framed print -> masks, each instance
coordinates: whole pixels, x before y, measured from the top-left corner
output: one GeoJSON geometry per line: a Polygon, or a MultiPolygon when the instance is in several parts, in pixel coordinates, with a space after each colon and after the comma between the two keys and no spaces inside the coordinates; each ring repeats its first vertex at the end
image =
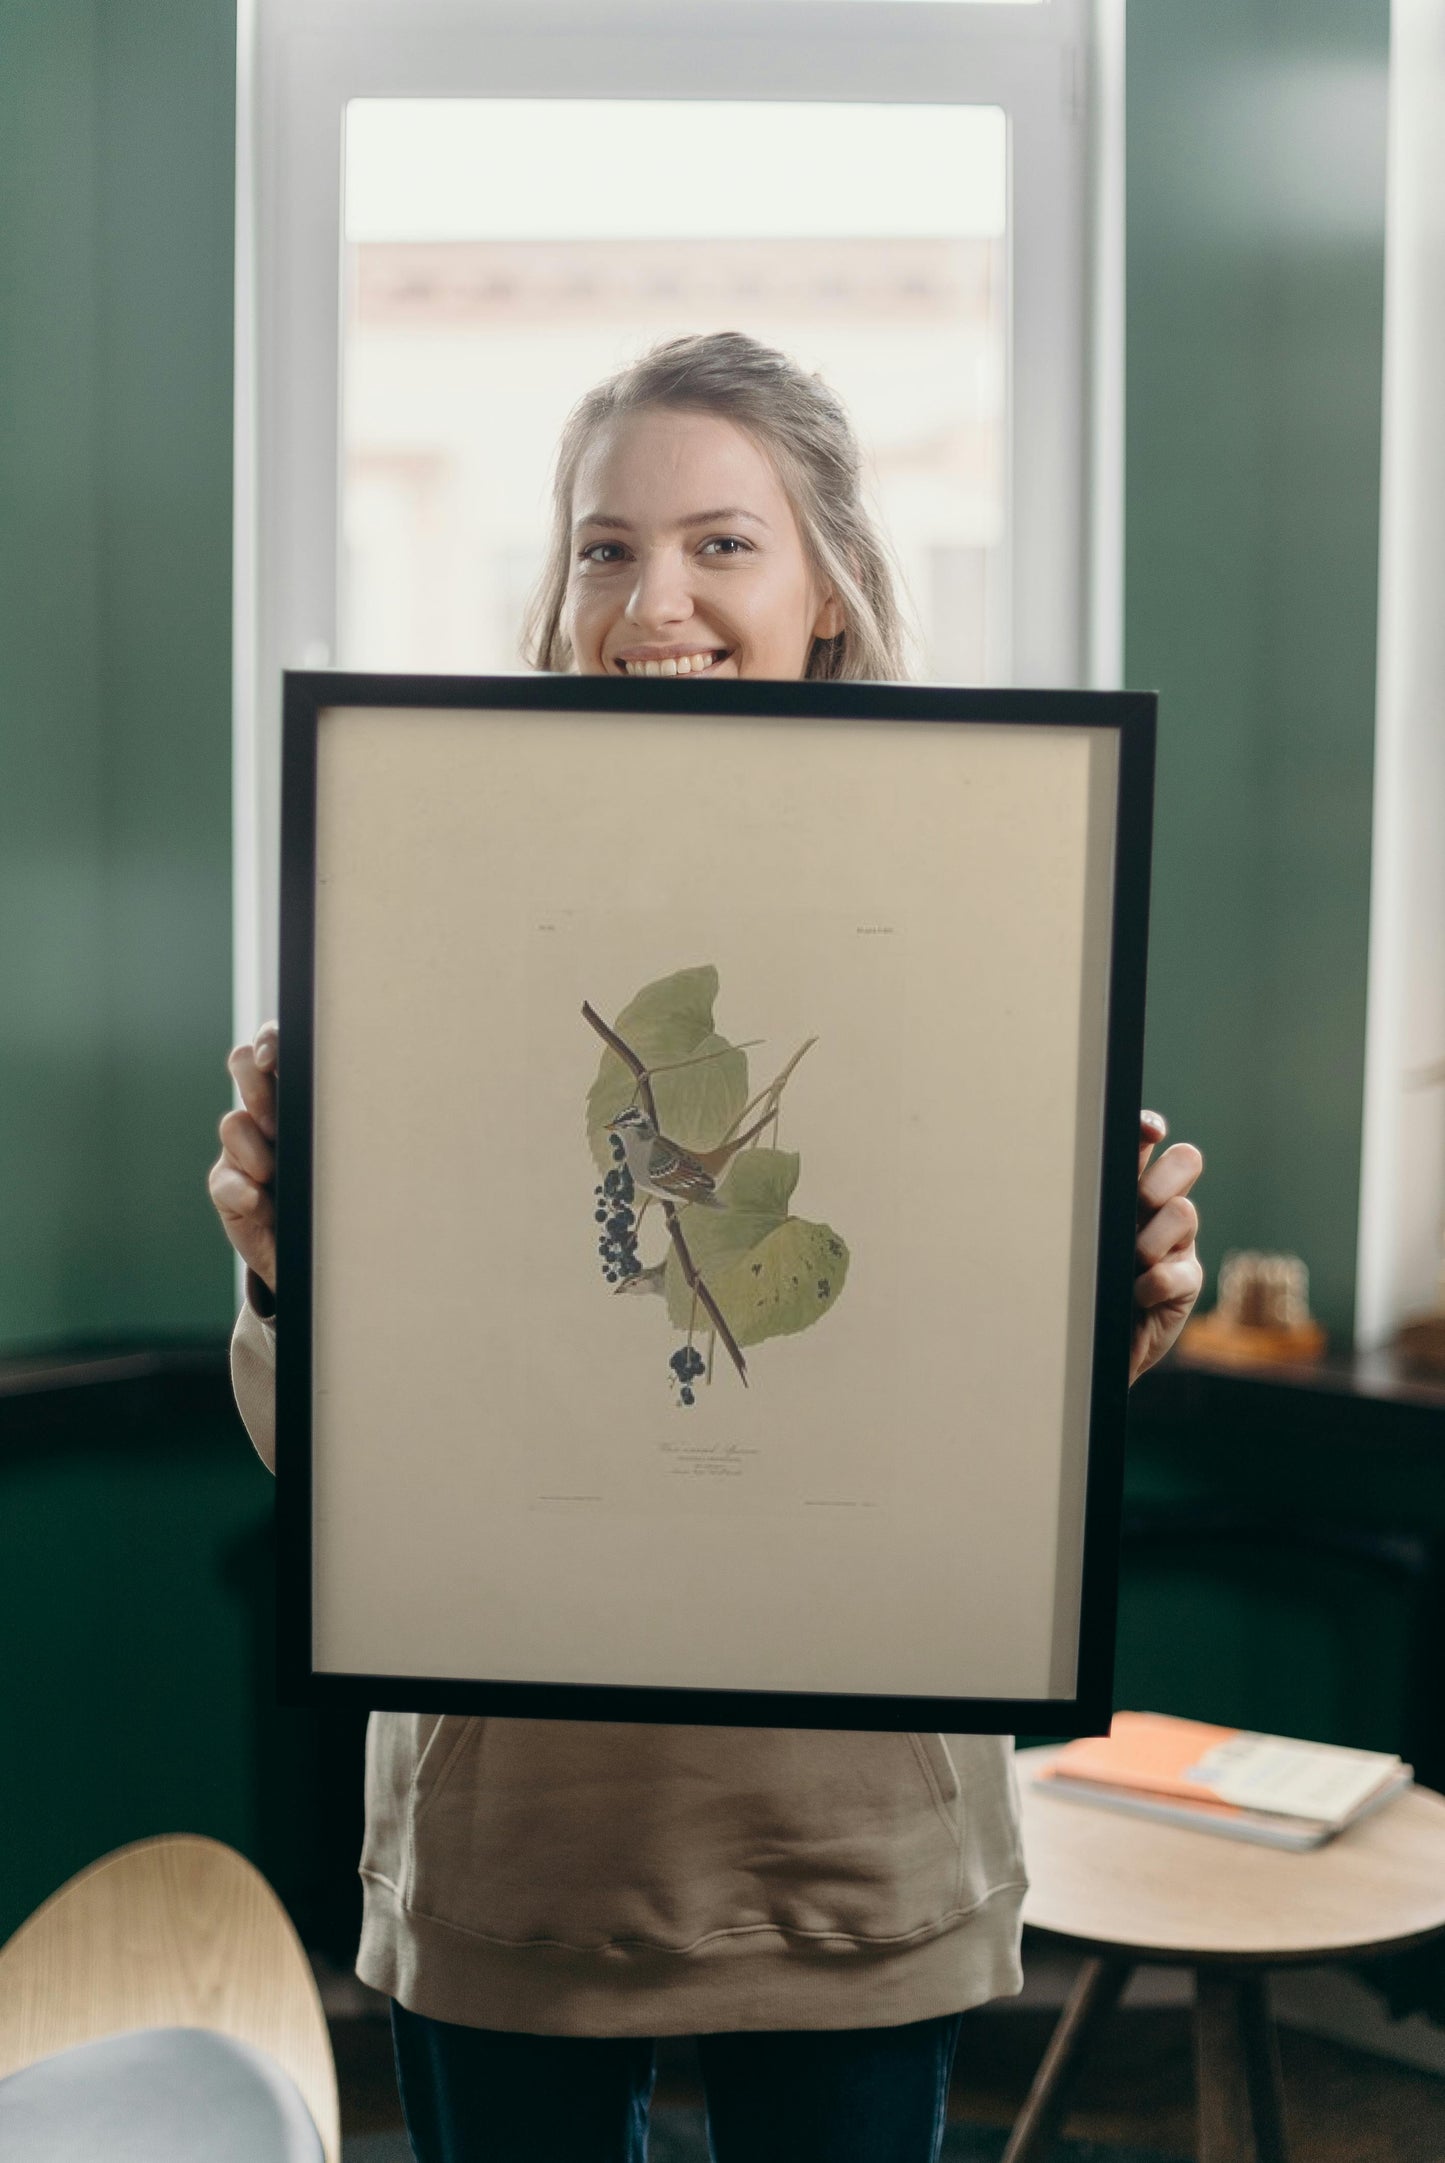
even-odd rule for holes
{"type": "Polygon", "coordinates": [[[466,679],[308,673],[286,678],[278,1166],[278,1475],[282,1690],[290,1700],[535,1717],[975,1732],[1099,1732],[1109,1720],[1136,1197],[1155,701],[1146,695],[548,676],[466,679]]]}

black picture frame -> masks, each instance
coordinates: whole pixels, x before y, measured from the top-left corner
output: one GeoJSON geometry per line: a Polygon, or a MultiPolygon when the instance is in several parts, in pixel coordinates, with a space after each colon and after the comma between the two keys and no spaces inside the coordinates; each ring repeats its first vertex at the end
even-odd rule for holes
{"type": "Polygon", "coordinates": [[[292,670],[284,681],[280,953],[281,1058],[277,1150],[278,1285],[277,1380],[278,1682],[282,1702],[534,1718],[812,1728],[1077,1735],[1106,1732],[1111,1717],[1128,1367],[1131,1337],[1157,699],[1153,693],[743,681],[709,684],[550,675],[479,677],[292,670]],[[343,708],[587,713],[605,728],[609,715],[785,716],[819,726],[894,719],[958,728],[980,723],[1027,729],[1112,731],[1117,741],[1104,1093],[1076,1689],[1063,1697],[980,1697],[700,1688],[339,1672],[317,1668],[313,1656],[313,1563],[318,1537],[312,1482],[312,1214],[318,729],[324,713],[343,708]]]}

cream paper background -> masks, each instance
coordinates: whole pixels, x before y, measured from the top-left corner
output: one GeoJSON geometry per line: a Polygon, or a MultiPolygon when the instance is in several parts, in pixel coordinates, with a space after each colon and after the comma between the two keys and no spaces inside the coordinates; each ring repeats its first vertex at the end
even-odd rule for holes
{"type": "Polygon", "coordinates": [[[1112,732],[1034,727],[358,709],[322,715],[318,776],[314,1348],[315,1662],[322,1671],[724,1688],[1043,1697],[1074,1689],[1103,1057],[1115,744],[1112,732]],[[720,970],[717,1028],[749,1051],[753,1091],[816,1034],[785,1095],[781,1144],[803,1156],[794,1213],[829,1223],[850,1246],[850,1276],[834,1308],[809,1330],[751,1348],[746,1390],[723,1357],[692,1410],[678,1407],[665,1362],[679,1340],[657,1298],[615,1298],[599,1270],[583,1103],[602,1047],[579,1013],[585,997],[610,1021],[645,982],[708,961],[720,970]]]}

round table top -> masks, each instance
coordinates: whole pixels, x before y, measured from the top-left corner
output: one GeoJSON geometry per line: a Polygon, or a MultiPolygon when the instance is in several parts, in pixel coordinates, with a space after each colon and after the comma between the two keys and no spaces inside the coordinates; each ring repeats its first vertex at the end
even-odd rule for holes
{"type": "Polygon", "coordinates": [[[1445,1931],[1445,1797],[1414,1786],[1316,1850],[1291,1851],[1166,1824],[1051,1795],[1033,1785],[1033,1776],[1056,1752],[1043,1746],[1017,1752],[1029,1890],[1023,1908],[1024,1923],[1099,1949],[1180,1962],[1236,1960],[1283,1964],[1382,1951],[1445,1931]]]}

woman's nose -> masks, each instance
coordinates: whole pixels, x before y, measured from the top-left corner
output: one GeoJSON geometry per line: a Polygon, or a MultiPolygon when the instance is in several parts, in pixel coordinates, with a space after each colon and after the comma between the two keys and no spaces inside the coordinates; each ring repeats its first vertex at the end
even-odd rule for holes
{"type": "Polygon", "coordinates": [[[639,558],[636,576],[627,611],[629,618],[642,629],[656,629],[674,625],[686,619],[694,610],[685,564],[679,552],[672,550],[649,551],[639,558]]]}

